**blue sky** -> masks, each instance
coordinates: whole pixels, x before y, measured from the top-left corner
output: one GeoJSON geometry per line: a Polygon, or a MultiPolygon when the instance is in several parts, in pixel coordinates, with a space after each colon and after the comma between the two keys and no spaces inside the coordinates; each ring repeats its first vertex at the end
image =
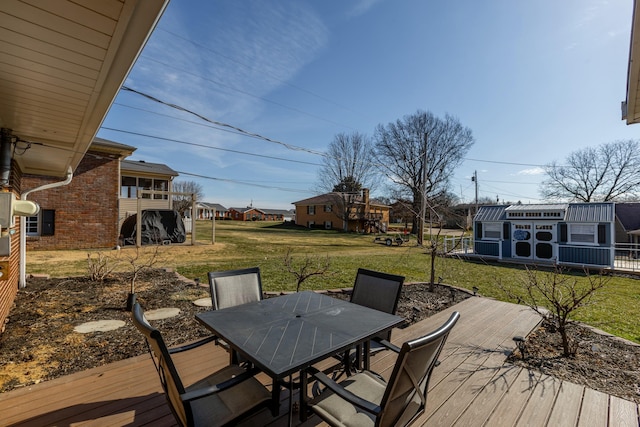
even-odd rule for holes
{"type": "MultiPolygon", "coordinates": [[[[613,141],[638,138],[640,129],[621,121],[620,103],[625,98],[632,0],[538,0],[530,2],[507,0],[478,1],[466,0],[372,0],[350,1],[264,0],[244,1],[196,0],[172,0],[124,85],[162,101],[165,105],[129,91],[121,91],[104,122],[98,136],[139,148],[130,159],[164,163],[182,174],[178,179],[197,182],[204,187],[205,200],[229,207],[293,208],[292,202],[315,195],[321,155],[336,134],[355,131],[372,136],[378,123],[384,125],[422,109],[441,117],[450,113],[472,130],[476,141],[452,180],[452,192],[468,203],[476,198],[472,174],[478,172],[478,196],[514,202],[541,203],[538,184],[545,178],[539,167],[554,160],[561,162],[572,151],[613,141]],[[205,117],[208,121],[165,104],[171,104],[205,117]],[[236,129],[268,139],[248,137],[236,129]]],[[[385,195],[374,188],[373,195],[385,195]]]]}

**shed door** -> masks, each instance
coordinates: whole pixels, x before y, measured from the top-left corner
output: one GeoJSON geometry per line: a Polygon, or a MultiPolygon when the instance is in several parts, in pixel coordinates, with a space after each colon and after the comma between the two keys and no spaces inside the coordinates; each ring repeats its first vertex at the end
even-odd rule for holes
{"type": "Polygon", "coordinates": [[[533,255],[533,244],[532,223],[512,223],[512,250],[513,258],[531,259],[533,255]]]}
{"type": "Polygon", "coordinates": [[[557,249],[556,238],[556,223],[534,223],[534,236],[533,234],[535,249],[534,253],[535,259],[544,260],[551,260],[555,258],[557,249]]]}

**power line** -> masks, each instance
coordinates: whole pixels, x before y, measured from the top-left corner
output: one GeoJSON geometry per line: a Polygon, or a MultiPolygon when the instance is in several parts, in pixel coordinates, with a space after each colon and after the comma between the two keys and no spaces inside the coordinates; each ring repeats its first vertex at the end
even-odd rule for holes
{"type": "Polygon", "coordinates": [[[313,154],[324,156],[327,154],[318,151],[296,146],[266,137],[256,133],[250,132],[238,127],[222,122],[210,119],[207,117],[195,112],[181,106],[163,101],[153,96],[123,85],[122,90],[137,94],[148,99],[158,103],[195,116],[202,120],[215,125],[227,128],[232,129],[242,134],[263,140],[269,142],[281,145],[293,151],[304,151],[313,154]]]}
{"type": "Polygon", "coordinates": [[[291,107],[281,103],[259,96],[212,79],[204,77],[189,71],[144,55],[140,56],[149,61],[151,61],[166,67],[174,69],[181,72],[220,86],[242,94],[249,97],[255,98],[291,111],[304,115],[329,123],[349,129],[353,129],[348,125],[330,120],[299,109],[294,107],[291,107]]]}
{"type": "Polygon", "coordinates": [[[223,182],[245,185],[253,187],[263,188],[268,189],[273,189],[282,191],[299,193],[310,194],[315,194],[309,190],[303,190],[287,188],[272,186],[261,184],[256,184],[251,182],[219,178],[199,174],[189,173],[191,172],[175,171],[182,175],[190,176],[205,179],[223,182]]]}
{"type": "Polygon", "coordinates": [[[321,164],[299,160],[295,160],[278,157],[252,153],[229,149],[211,146],[203,144],[178,140],[176,139],[163,137],[140,133],[131,131],[127,131],[108,127],[102,127],[102,129],[139,136],[151,138],[192,146],[234,153],[263,158],[310,165],[315,166],[321,166],[321,164]]]}

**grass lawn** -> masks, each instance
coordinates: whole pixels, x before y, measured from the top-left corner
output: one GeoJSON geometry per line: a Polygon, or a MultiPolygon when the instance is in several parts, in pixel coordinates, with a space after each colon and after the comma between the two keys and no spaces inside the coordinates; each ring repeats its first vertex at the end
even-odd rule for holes
{"type": "MultiPolygon", "coordinates": [[[[351,287],[358,267],[362,267],[404,275],[407,282],[429,281],[430,257],[412,241],[399,247],[373,243],[373,236],[349,234],[328,230],[310,230],[284,226],[280,223],[223,221],[216,222],[215,244],[211,245],[212,235],[211,221],[197,221],[197,242],[195,246],[186,245],[160,246],[155,266],[173,268],[186,277],[206,282],[208,271],[260,266],[265,291],[295,291],[296,282],[294,276],[285,269],[284,258],[289,249],[294,258],[294,266],[308,258],[315,263],[329,258],[330,268],[327,274],[310,278],[302,284],[302,289],[322,289],[351,287]]],[[[606,287],[597,296],[597,302],[577,311],[574,318],[610,333],[640,343],[640,319],[637,312],[640,302],[640,280],[624,277],[612,277],[606,287]]],[[[451,258],[437,258],[436,263],[436,275],[443,283],[469,289],[477,287],[482,295],[503,300],[508,299],[497,283],[519,293],[524,275],[523,266],[501,265],[464,261],[451,258]]],[[[27,273],[46,273],[56,277],[88,275],[87,255],[97,260],[98,251],[27,251],[27,273]]],[[[120,271],[131,269],[131,260],[141,263],[153,248],[143,247],[138,254],[135,248],[127,247],[119,251],[106,250],[99,253],[111,264],[117,264],[120,271]]],[[[582,274],[575,274],[576,281],[587,282],[582,274]]]]}

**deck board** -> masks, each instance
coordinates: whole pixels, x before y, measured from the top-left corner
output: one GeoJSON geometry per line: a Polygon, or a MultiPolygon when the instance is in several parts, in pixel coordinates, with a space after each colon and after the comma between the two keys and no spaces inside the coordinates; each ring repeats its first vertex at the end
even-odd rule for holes
{"type": "MultiPolygon", "coordinates": [[[[457,304],[451,308],[406,328],[393,330],[391,341],[398,345],[407,340],[427,334],[445,322],[453,310],[461,312],[461,318],[453,330],[439,359],[441,363],[434,371],[430,384],[426,411],[414,425],[498,426],[558,426],[567,425],[590,426],[639,426],[638,404],[505,363],[506,356],[514,349],[513,335],[526,336],[539,323],[539,316],[528,308],[476,296],[457,304]]],[[[176,424],[164,398],[157,375],[149,356],[144,355],[81,372],[0,395],[0,424],[19,426],[77,425],[82,426],[106,425],[121,426],[172,426],[176,424]]],[[[201,373],[220,369],[228,363],[228,355],[221,347],[211,344],[175,357],[186,384],[196,380],[201,373]]],[[[262,410],[243,422],[243,426],[283,427],[287,425],[289,394],[285,389],[281,394],[281,415],[274,418],[268,410],[262,410]]],[[[388,378],[395,362],[395,353],[383,350],[372,358],[372,369],[388,378]]],[[[299,424],[296,412],[293,419],[301,427],[327,426],[316,417],[312,415],[306,423],[299,424]]],[[[256,377],[269,388],[272,382],[265,374],[256,377]]],[[[336,360],[327,360],[318,365],[322,369],[329,368],[336,360]]]]}

